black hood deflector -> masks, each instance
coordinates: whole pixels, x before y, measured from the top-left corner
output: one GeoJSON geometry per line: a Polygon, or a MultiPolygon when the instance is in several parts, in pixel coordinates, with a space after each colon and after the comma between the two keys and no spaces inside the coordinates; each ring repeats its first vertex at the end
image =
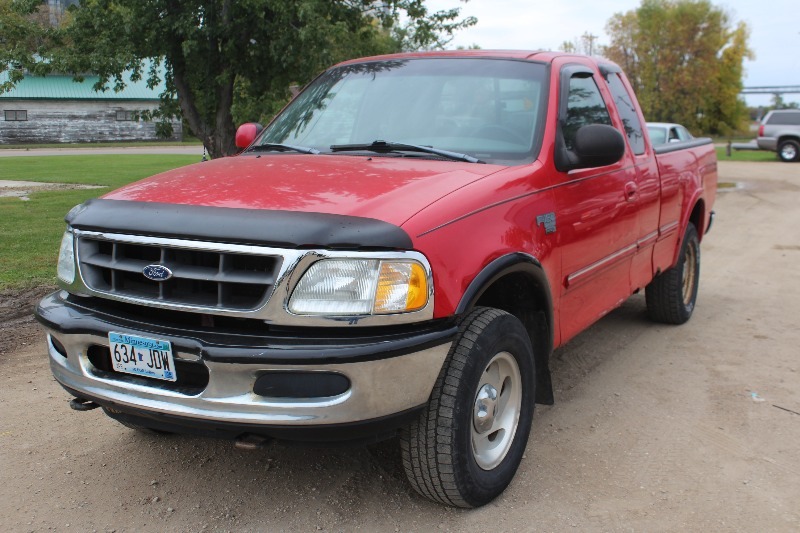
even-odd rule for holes
{"type": "Polygon", "coordinates": [[[75,208],[67,215],[66,220],[73,228],[82,230],[219,242],[291,248],[362,249],[412,250],[412,240],[403,229],[387,222],[370,218],[342,215],[291,211],[246,209],[118,200],[92,199],[75,208]]]}

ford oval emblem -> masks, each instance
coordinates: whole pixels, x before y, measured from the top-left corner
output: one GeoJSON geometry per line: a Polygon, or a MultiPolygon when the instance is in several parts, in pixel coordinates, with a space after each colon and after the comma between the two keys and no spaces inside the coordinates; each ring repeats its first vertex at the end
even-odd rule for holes
{"type": "Polygon", "coordinates": [[[165,281],[169,279],[173,276],[173,272],[167,267],[159,264],[152,264],[143,268],[142,272],[145,277],[151,280],[160,282],[165,281]]]}

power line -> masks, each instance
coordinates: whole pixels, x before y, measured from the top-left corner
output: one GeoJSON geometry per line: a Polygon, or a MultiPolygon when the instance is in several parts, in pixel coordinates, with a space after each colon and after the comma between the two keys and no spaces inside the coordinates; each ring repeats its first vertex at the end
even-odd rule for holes
{"type": "Polygon", "coordinates": [[[792,86],[788,85],[782,86],[764,86],[744,87],[740,94],[770,94],[774,95],[787,94],[800,94],[800,85],[796,85],[792,86]]]}

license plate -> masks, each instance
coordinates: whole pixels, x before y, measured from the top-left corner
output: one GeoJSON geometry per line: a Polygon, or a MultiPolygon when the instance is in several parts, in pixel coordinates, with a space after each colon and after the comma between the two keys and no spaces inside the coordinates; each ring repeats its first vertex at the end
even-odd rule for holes
{"type": "Polygon", "coordinates": [[[162,380],[173,381],[177,379],[171,345],[169,341],[148,338],[126,334],[111,332],[108,335],[113,369],[120,372],[138,375],[162,380]]]}

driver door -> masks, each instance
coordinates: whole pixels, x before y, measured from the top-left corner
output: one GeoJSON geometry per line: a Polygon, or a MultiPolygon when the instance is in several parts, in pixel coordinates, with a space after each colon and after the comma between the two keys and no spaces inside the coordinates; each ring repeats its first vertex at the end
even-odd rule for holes
{"type": "MultiPolygon", "coordinates": [[[[557,178],[560,185],[554,188],[558,217],[558,232],[561,238],[562,262],[560,320],[562,339],[567,340],[616,307],[631,294],[630,273],[633,256],[636,250],[637,215],[634,203],[630,201],[631,190],[635,191],[636,171],[627,149],[625,154],[619,162],[607,166],[561,172],[557,178]]],[[[610,101],[605,84],[599,83],[593,69],[575,64],[562,67],[560,79],[562,86],[560,93],[567,101],[560,106],[559,126],[566,149],[571,149],[577,130],[582,126],[590,124],[606,124],[620,129],[620,125],[614,123],[606,102],[610,101]]]]}

